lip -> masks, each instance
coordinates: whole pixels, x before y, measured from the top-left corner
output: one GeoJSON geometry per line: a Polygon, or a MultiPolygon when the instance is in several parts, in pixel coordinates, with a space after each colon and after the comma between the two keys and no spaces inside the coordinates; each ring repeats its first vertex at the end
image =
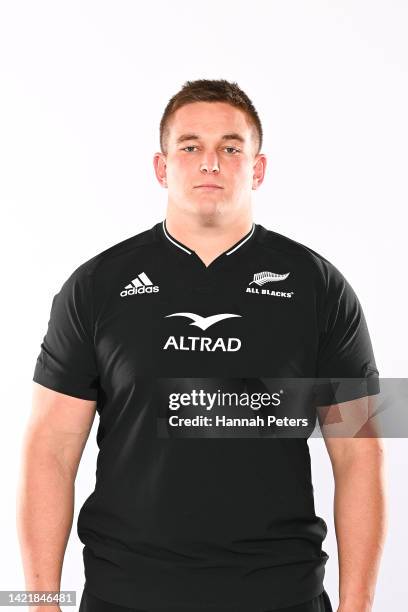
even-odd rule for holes
{"type": "Polygon", "coordinates": [[[195,187],[195,188],[210,189],[222,189],[224,188],[220,186],[215,184],[203,184],[195,187]]]}

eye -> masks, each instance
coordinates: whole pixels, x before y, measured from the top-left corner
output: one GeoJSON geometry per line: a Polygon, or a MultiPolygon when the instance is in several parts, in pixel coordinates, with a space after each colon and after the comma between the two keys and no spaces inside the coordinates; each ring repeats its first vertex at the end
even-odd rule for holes
{"type": "Polygon", "coordinates": [[[193,145],[190,145],[185,147],[181,150],[186,151],[188,149],[192,149],[197,148],[197,147],[193,145]]]}
{"type": "Polygon", "coordinates": [[[235,147],[229,146],[230,147],[225,147],[226,150],[232,150],[234,151],[233,155],[234,154],[238,152],[240,152],[240,150],[239,149],[235,147]]]}

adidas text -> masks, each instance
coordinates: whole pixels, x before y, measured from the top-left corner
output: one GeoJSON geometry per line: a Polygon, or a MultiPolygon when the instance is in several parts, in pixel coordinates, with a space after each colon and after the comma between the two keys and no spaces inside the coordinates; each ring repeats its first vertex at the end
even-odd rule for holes
{"type": "Polygon", "coordinates": [[[131,295],[147,293],[154,293],[159,291],[159,287],[152,282],[145,272],[141,272],[128,284],[124,288],[120,293],[120,297],[125,297],[131,295]]]}
{"type": "Polygon", "coordinates": [[[133,287],[127,290],[126,289],[120,292],[120,296],[123,297],[131,295],[147,293],[154,293],[159,291],[159,287],[157,286],[142,286],[140,287],[133,287]]]}

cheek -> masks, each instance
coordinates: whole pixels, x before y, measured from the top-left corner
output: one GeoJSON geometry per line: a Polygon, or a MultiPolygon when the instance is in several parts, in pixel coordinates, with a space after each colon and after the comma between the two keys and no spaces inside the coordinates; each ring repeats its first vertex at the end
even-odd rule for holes
{"type": "Polygon", "coordinates": [[[176,181],[177,181],[183,178],[187,175],[191,174],[192,165],[191,160],[186,157],[173,160],[167,171],[169,177],[176,181]]]}
{"type": "Polygon", "coordinates": [[[228,166],[228,173],[230,177],[233,182],[241,184],[244,180],[251,181],[252,179],[252,168],[246,163],[239,159],[232,159],[230,164],[228,166]]]}

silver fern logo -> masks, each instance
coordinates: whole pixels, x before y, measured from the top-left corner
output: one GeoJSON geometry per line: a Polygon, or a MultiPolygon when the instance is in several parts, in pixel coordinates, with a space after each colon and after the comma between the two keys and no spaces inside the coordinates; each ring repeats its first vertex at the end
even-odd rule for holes
{"type": "Polygon", "coordinates": [[[255,273],[253,279],[248,285],[255,284],[261,286],[265,284],[270,282],[283,281],[288,277],[290,273],[283,274],[279,274],[267,271],[262,271],[264,272],[255,273]]]}
{"type": "Polygon", "coordinates": [[[268,283],[282,281],[288,278],[290,272],[282,274],[268,271],[261,271],[263,272],[254,273],[253,278],[246,288],[246,293],[271,296],[275,298],[292,298],[294,295],[294,291],[287,291],[287,289],[281,290],[274,290],[270,288],[262,288],[262,286],[268,283]]]}

